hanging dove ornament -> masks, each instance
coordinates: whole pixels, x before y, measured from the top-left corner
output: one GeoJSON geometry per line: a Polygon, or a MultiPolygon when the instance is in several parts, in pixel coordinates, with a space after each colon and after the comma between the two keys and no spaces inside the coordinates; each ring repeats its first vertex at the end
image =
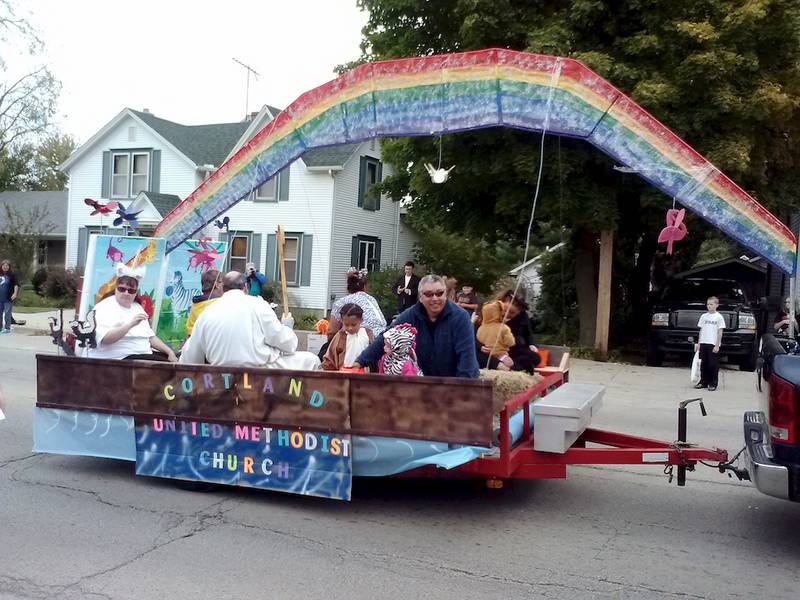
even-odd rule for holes
{"type": "Polygon", "coordinates": [[[674,209],[668,209],[666,216],[666,227],[660,233],[658,239],[658,243],[667,243],[666,253],[671,255],[673,252],[673,242],[683,240],[687,233],[687,229],[684,223],[685,209],[674,209]]]}
{"type": "Polygon", "coordinates": [[[434,184],[443,184],[448,180],[450,172],[455,168],[455,166],[448,168],[450,169],[438,168],[434,168],[432,164],[426,162],[424,165],[431,179],[434,184]]]}

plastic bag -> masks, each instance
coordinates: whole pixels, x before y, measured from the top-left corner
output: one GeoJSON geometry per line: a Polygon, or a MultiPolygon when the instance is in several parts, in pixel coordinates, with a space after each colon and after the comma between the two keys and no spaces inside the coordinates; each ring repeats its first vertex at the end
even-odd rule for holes
{"type": "Polygon", "coordinates": [[[691,368],[690,379],[691,383],[695,384],[699,382],[701,378],[701,361],[699,356],[699,352],[695,351],[694,355],[691,368]]]}

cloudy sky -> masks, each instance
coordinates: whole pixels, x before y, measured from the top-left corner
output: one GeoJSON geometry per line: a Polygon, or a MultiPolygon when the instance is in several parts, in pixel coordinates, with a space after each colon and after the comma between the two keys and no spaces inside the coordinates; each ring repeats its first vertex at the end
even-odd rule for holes
{"type": "MultiPolygon", "coordinates": [[[[148,109],[158,116],[185,124],[240,121],[245,115],[246,70],[233,61],[234,57],[253,67],[261,76],[250,80],[250,111],[257,110],[265,103],[283,108],[303,92],[335,77],[333,66],[358,58],[360,31],[368,18],[355,7],[355,0],[191,0],[139,0],[134,3],[103,0],[17,0],[18,12],[36,27],[47,48],[38,61],[47,63],[63,85],[57,118],[59,127],[83,143],[123,108],[148,109]]],[[[30,60],[21,53],[4,55],[11,72],[30,60]]]]}

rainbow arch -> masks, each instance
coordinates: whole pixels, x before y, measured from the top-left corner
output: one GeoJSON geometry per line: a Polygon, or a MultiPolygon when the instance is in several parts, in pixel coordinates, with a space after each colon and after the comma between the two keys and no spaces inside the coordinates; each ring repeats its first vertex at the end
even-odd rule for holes
{"type": "Polygon", "coordinates": [[[582,138],[636,172],[669,196],[787,273],[793,274],[797,239],[785,225],[681,139],[607,81],[576,60],[501,49],[403,59],[364,64],[319,87],[302,94],[161,221],[154,234],[166,238],[169,252],[308,150],[385,136],[430,135],[499,126],[582,138]]]}

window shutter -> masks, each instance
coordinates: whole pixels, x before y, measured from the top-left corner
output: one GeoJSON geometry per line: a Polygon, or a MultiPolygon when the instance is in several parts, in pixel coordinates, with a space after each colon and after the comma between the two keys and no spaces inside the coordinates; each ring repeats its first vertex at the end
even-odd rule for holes
{"type": "Polygon", "coordinates": [[[259,234],[254,233],[251,238],[251,242],[249,250],[249,261],[254,263],[256,270],[260,270],[260,262],[262,242],[262,234],[258,233],[259,234]]]}
{"type": "Polygon", "coordinates": [[[351,266],[358,268],[358,260],[359,240],[357,236],[352,237],[351,250],[351,266]]]}
{"type": "Polygon", "coordinates": [[[111,152],[106,150],[103,154],[102,173],[101,194],[101,198],[106,199],[110,198],[111,161],[111,152]]]}
{"type": "Polygon", "coordinates": [[[365,184],[366,170],[366,157],[362,156],[360,159],[359,175],[358,196],[358,207],[363,207],[364,203],[365,184]]]}
{"type": "Polygon", "coordinates": [[[276,234],[268,234],[267,237],[266,260],[266,269],[265,274],[268,281],[277,281],[278,278],[276,273],[277,261],[277,238],[276,234]]]}
{"type": "MultiPolygon", "coordinates": [[[[377,181],[378,183],[382,182],[382,162],[378,162],[377,173],[377,181]]],[[[375,203],[375,210],[379,212],[381,205],[381,197],[378,193],[375,203]]]]}
{"type": "Polygon", "coordinates": [[[302,245],[301,249],[302,255],[301,259],[300,282],[300,286],[310,286],[312,262],[312,255],[313,235],[303,235],[302,245]]]}
{"type": "Polygon", "coordinates": [[[375,270],[378,271],[380,270],[381,262],[381,240],[379,237],[376,241],[375,258],[375,270]]]}
{"type": "Polygon", "coordinates": [[[89,233],[86,227],[80,227],[79,229],[77,259],[77,268],[85,268],[89,233]]]}
{"type": "Polygon", "coordinates": [[[160,193],[160,178],[161,156],[161,150],[156,149],[152,151],[151,157],[150,174],[150,182],[149,191],[156,193],[160,193]]]}
{"type": "Polygon", "coordinates": [[[278,201],[288,201],[289,199],[290,165],[279,172],[277,185],[278,187],[277,193],[278,197],[278,201]]]}

